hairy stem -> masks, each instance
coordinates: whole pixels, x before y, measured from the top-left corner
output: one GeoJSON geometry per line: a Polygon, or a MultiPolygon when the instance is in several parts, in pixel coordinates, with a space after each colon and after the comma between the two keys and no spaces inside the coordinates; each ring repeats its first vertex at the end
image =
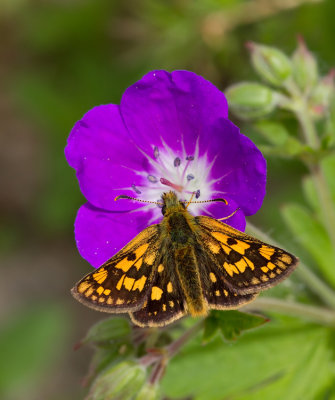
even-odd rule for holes
{"type": "MultiPolygon", "coordinates": [[[[322,218],[324,225],[326,228],[333,247],[335,249],[335,210],[333,204],[331,195],[321,165],[309,163],[307,165],[310,171],[314,184],[317,189],[318,196],[321,208],[322,218]]],[[[315,150],[319,149],[320,144],[315,125],[310,115],[306,99],[302,98],[298,106],[294,112],[299,122],[306,144],[315,150]]],[[[294,88],[289,86],[289,90],[294,88]]]]}
{"type": "Polygon", "coordinates": [[[169,345],[167,349],[169,358],[171,358],[176,354],[177,354],[180,349],[194,336],[201,330],[204,324],[204,320],[202,319],[197,323],[187,330],[177,339],[169,345]]]}
{"type": "MultiPolygon", "coordinates": [[[[300,262],[295,272],[316,295],[326,304],[331,307],[335,309],[335,292],[324,282],[307,267],[304,263],[300,262]]],[[[274,245],[278,247],[284,247],[279,243],[277,242],[269,236],[250,223],[248,221],[247,229],[249,233],[264,241],[274,245]]]]}
{"type": "Polygon", "coordinates": [[[323,308],[290,301],[287,301],[275,298],[266,297],[262,297],[257,299],[253,302],[243,307],[243,310],[250,311],[259,311],[268,312],[266,311],[279,312],[285,314],[301,317],[302,319],[306,319],[313,322],[326,325],[335,326],[335,312],[332,310],[323,308]]]}

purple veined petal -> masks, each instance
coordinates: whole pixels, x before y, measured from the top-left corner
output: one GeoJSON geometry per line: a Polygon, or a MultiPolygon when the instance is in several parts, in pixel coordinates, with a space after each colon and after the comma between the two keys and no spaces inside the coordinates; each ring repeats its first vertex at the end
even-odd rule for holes
{"type": "Polygon", "coordinates": [[[152,71],[126,90],[121,100],[120,106],[122,115],[131,135],[136,143],[140,144],[144,150],[150,154],[154,146],[162,146],[162,140],[179,155],[185,145],[186,152],[193,152],[198,136],[202,147],[208,140],[207,129],[217,118],[228,118],[228,108],[226,99],[223,93],[207,80],[189,71],[175,71],[171,73],[164,71],[152,71]]]}
{"type": "Polygon", "coordinates": [[[89,262],[93,266],[97,268],[112,257],[141,231],[149,226],[148,221],[150,220],[151,212],[145,212],[139,211],[123,213],[118,212],[114,213],[99,209],[89,203],[85,203],[78,211],[75,223],[75,238],[80,255],[89,262]]]}
{"type": "Polygon", "coordinates": [[[68,162],[76,171],[81,190],[88,201],[96,206],[108,210],[127,210],[139,207],[138,203],[130,202],[126,205],[122,202],[113,202],[116,195],[126,194],[133,197],[141,193],[139,187],[146,179],[138,174],[146,170],[151,171],[147,159],[132,142],[124,125],[117,105],[110,104],[95,107],[84,115],[82,119],[75,124],[68,139],[68,143],[65,149],[65,155],[68,162]]]}
{"type": "Polygon", "coordinates": [[[207,155],[210,162],[213,161],[213,165],[211,169],[212,189],[223,197],[227,196],[236,202],[243,211],[245,215],[252,215],[259,209],[265,196],[266,182],[266,162],[262,154],[250,139],[240,133],[238,128],[234,124],[227,120],[218,120],[216,126],[214,126],[215,131],[221,133],[208,132],[213,136],[208,146],[207,155]]]}
{"type": "Polygon", "coordinates": [[[201,215],[205,215],[217,219],[223,218],[228,216],[234,213],[234,215],[228,219],[222,220],[222,222],[231,226],[234,228],[244,232],[246,225],[246,221],[244,213],[241,209],[237,210],[239,207],[237,203],[233,200],[227,197],[222,196],[228,201],[227,205],[222,202],[215,202],[206,204],[206,208],[201,213],[201,215]]]}

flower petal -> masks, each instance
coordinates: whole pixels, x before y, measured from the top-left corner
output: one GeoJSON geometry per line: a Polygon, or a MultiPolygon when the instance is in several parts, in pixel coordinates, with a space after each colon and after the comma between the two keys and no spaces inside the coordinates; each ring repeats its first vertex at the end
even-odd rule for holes
{"type": "Polygon", "coordinates": [[[222,222],[231,226],[234,228],[244,232],[246,225],[245,215],[241,209],[237,209],[240,207],[235,201],[231,199],[226,197],[225,199],[229,202],[226,206],[223,202],[217,202],[209,203],[201,214],[202,215],[206,215],[217,219],[224,218],[234,213],[232,217],[222,220],[222,222]]]}
{"type": "Polygon", "coordinates": [[[75,223],[75,238],[79,252],[83,258],[87,260],[90,264],[96,268],[100,266],[114,255],[140,232],[148,226],[148,221],[150,218],[150,212],[137,211],[123,214],[118,212],[109,212],[95,207],[89,203],[85,203],[78,211],[75,223]]]}
{"type": "Polygon", "coordinates": [[[245,215],[252,215],[259,209],[265,196],[266,178],[266,162],[262,154],[250,139],[240,133],[238,128],[231,121],[221,119],[217,121],[213,127],[214,131],[210,131],[211,139],[208,145],[207,156],[209,162],[213,161],[213,166],[211,170],[213,183],[213,191],[223,197],[227,196],[236,202],[238,206],[242,209],[245,215]]]}
{"type": "Polygon", "coordinates": [[[126,205],[122,202],[113,202],[116,195],[125,194],[132,196],[136,195],[136,188],[142,184],[145,179],[138,173],[150,169],[147,158],[143,156],[131,139],[124,125],[117,105],[110,104],[96,107],[91,110],[79,121],[75,125],[68,139],[68,143],[65,149],[65,155],[68,162],[76,171],[82,193],[94,206],[110,210],[126,210],[137,208],[139,203],[130,202],[126,205]],[[131,189],[133,184],[135,189],[131,189]]]}
{"type": "Polygon", "coordinates": [[[154,146],[160,146],[163,142],[180,154],[183,147],[182,142],[184,142],[187,151],[193,151],[197,138],[208,141],[207,129],[217,118],[228,118],[228,108],[226,99],[223,93],[207,80],[189,71],[175,71],[171,73],[164,71],[152,71],[146,75],[139,81],[127,89],[122,97],[120,106],[122,115],[132,137],[149,155],[154,146]]]}

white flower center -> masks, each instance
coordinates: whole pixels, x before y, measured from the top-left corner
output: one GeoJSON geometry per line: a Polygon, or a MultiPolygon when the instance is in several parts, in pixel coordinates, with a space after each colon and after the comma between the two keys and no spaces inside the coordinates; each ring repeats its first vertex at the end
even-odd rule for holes
{"type": "MultiPolygon", "coordinates": [[[[146,183],[141,185],[132,185],[132,190],[136,193],[138,198],[149,201],[157,201],[161,202],[162,193],[173,190],[181,201],[185,201],[189,200],[194,192],[194,200],[208,200],[212,198],[214,193],[213,186],[217,179],[210,180],[211,169],[215,160],[208,162],[207,155],[199,156],[199,148],[197,143],[193,154],[186,154],[185,149],[179,154],[177,154],[165,144],[163,149],[155,147],[153,151],[153,157],[149,157],[146,153],[145,155],[149,161],[152,168],[150,173],[142,171],[137,173],[145,179],[146,183]]],[[[205,209],[206,204],[199,204],[195,203],[190,205],[189,210],[197,216],[205,209]]],[[[153,220],[157,218],[162,213],[158,207],[154,213],[153,220]]],[[[152,208],[152,206],[148,205],[143,208],[152,208]]]]}

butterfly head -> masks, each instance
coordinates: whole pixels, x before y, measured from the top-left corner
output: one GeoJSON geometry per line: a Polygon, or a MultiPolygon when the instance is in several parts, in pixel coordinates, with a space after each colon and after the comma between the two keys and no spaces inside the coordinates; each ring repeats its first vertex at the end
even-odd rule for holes
{"type": "Polygon", "coordinates": [[[172,191],[168,191],[170,192],[163,193],[162,198],[163,202],[162,213],[165,216],[170,213],[172,212],[185,211],[186,207],[184,202],[178,200],[176,193],[172,191]]]}

